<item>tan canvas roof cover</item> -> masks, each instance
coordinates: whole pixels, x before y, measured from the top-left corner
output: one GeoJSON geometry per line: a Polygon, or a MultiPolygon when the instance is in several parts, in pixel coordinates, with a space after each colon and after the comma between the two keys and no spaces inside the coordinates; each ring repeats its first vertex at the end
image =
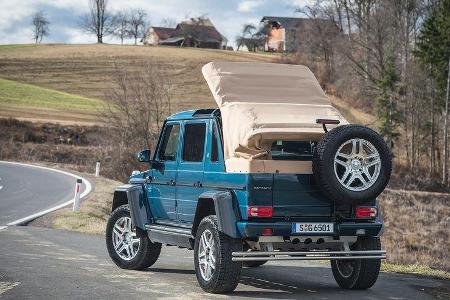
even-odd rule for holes
{"type": "Polygon", "coordinates": [[[202,71],[216,102],[221,110],[223,126],[225,158],[270,159],[270,145],[277,140],[316,140],[324,134],[321,125],[316,124],[316,119],[323,118],[340,120],[342,125],[348,123],[332,105],[311,71],[306,66],[265,63],[231,62],[210,62],[203,67],[202,71]]]}

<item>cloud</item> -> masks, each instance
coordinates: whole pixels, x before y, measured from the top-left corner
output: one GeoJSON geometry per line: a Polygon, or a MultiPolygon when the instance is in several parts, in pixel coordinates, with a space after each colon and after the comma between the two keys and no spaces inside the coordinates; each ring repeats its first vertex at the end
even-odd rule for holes
{"type": "Polygon", "coordinates": [[[263,0],[244,0],[239,3],[238,6],[237,10],[240,12],[251,12],[255,10],[257,8],[264,4],[265,1],[263,0]]]}

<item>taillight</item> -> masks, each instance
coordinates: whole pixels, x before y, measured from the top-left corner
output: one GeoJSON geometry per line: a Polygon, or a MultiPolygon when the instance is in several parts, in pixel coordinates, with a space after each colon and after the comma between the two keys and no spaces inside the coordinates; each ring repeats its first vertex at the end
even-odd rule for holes
{"type": "Polygon", "coordinates": [[[252,206],[248,207],[248,216],[251,217],[272,217],[273,209],[272,207],[266,206],[252,206]]]}
{"type": "Polygon", "coordinates": [[[378,212],[376,207],[356,207],[355,214],[357,219],[372,219],[376,218],[378,212]]]}
{"type": "Polygon", "coordinates": [[[263,229],[262,228],[261,233],[263,236],[272,235],[273,233],[273,229],[269,228],[265,228],[267,229],[263,229]]]}

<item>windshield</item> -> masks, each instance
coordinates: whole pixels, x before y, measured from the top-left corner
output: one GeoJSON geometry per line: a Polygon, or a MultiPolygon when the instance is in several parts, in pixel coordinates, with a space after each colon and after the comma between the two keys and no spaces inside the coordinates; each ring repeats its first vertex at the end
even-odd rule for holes
{"type": "Polygon", "coordinates": [[[272,155],[272,160],[312,160],[313,147],[315,146],[315,142],[305,141],[275,141],[272,145],[271,149],[272,155]]]}

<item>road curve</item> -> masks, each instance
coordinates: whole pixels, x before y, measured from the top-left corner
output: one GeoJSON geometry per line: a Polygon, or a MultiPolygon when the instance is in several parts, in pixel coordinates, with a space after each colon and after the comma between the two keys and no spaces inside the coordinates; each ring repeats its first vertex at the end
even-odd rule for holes
{"type": "MultiPolygon", "coordinates": [[[[69,204],[74,196],[74,189],[76,180],[79,176],[66,172],[58,170],[37,166],[18,163],[0,161],[0,226],[15,225],[22,223],[34,215],[44,213],[69,204]]],[[[86,194],[90,191],[91,187],[90,183],[83,179],[82,193],[86,194]]]]}
{"type": "Polygon", "coordinates": [[[168,299],[252,299],[365,299],[434,299],[434,295],[444,300],[450,291],[450,282],[441,280],[406,275],[382,273],[374,287],[365,291],[352,291],[340,289],[335,282],[328,264],[295,261],[291,262],[271,262],[259,268],[243,268],[241,280],[235,292],[226,296],[206,294],[200,288],[196,280],[193,263],[193,252],[175,247],[163,247],[161,255],[155,265],[144,271],[123,270],[114,265],[108,257],[103,236],[33,227],[18,227],[12,226],[0,231],[0,299],[168,299]]]}

